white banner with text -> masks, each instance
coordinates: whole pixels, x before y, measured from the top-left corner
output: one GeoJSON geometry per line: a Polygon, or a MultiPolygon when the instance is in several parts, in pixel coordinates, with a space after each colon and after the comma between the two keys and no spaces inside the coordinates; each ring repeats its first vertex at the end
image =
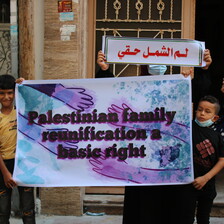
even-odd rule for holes
{"type": "Polygon", "coordinates": [[[20,85],[16,85],[16,96],[18,131],[15,168],[13,177],[19,185],[26,186],[52,187],[59,186],[106,186],[149,185],[183,184],[193,182],[193,173],[191,143],[191,80],[180,75],[165,76],[157,76],[95,79],[53,80],[41,80],[25,81],[20,85]]]}

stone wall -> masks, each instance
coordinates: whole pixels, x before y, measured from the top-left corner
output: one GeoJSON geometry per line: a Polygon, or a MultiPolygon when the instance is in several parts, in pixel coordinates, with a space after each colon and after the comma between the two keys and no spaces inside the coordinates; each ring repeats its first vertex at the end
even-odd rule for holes
{"type": "Polygon", "coordinates": [[[41,188],[40,194],[41,204],[41,214],[56,215],[72,215],[79,216],[83,214],[83,196],[84,190],[83,188],[73,187],[59,187],[57,188],[41,188]]]}
{"type": "MultiPolygon", "coordinates": [[[[71,20],[71,14],[74,14],[74,20],[68,21],[62,21],[65,14],[60,14],[58,11],[58,0],[49,0],[44,2],[44,12],[45,16],[44,21],[44,70],[43,79],[71,79],[86,78],[86,75],[82,73],[84,65],[82,58],[85,53],[85,46],[81,45],[86,41],[83,41],[83,36],[87,30],[83,29],[82,23],[84,19],[84,15],[81,13],[83,2],[77,1],[72,1],[72,12],[69,17],[71,20]]],[[[68,215],[83,215],[83,202],[84,188],[70,187],[63,188],[40,188],[41,210],[41,214],[68,215]]]]}
{"type": "Polygon", "coordinates": [[[72,12],[74,16],[74,20],[68,21],[63,21],[63,16],[66,13],[58,13],[58,0],[49,0],[44,3],[45,22],[44,47],[44,79],[62,79],[83,78],[81,74],[80,75],[81,66],[84,66],[80,60],[81,55],[80,48],[81,33],[80,32],[80,17],[79,19],[80,11],[80,4],[72,1],[72,12]],[[70,35],[69,33],[69,29],[71,29],[70,35]]]}

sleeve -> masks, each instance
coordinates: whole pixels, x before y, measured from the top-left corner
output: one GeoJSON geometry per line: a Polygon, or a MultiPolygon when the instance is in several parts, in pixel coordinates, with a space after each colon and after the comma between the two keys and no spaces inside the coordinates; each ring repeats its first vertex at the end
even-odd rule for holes
{"type": "Polygon", "coordinates": [[[222,137],[220,133],[219,136],[219,150],[218,155],[219,159],[220,157],[224,157],[224,142],[222,137]]]}
{"type": "Polygon", "coordinates": [[[209,69],[208,70],[204,70],[200,68],[195,68],[194,78],[192,80],[192,100],[195,106],[196,109],[198,104],[198,103],[201,98],[206,95],[210,94],[211,80],[209,69]]]}
{"type": "Polygon", "coordinates": [[[99,69],[97,73],[96,74],[95,78],[101,78],[114,77],[114,75],[110,70],[110,69],[105,70],[99,69]]]}

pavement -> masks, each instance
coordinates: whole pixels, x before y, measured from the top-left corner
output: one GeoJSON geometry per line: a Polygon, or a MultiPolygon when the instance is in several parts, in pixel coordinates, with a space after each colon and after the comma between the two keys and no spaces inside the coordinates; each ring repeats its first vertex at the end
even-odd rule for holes
{"type": "MultiPolygon", "coordinates": [[[[81,216],[54,216],[40,215],[36,215],[36,224],[122,224],[122,216],[120,215],[107,215],[103,213],[88,213],[81,216]]],[[[224,169],[220,174],[220,178],[216,178],[220,180],[221,181],[217,181],[217,187],[218,195],[216,199],[215,198],[215,202],[219,203],[223,203],[224,202],[224,198],[223,181],[224,169]]],[[[210,220],[210,224],[224,224],[224,217],[211,217],[210,220]]],[[[10,222],[10,224],[22,224],[22,222],[21,218],[11,217],[10,222]]],[[[217,216],[222,215],[224,214],[219,212],[217,216]]]]}
{"type": "MultiPolygon", "coordinates": [[[[122,222],[122,216],[115,215],[111,215],[93,216],[86,215],[80,216],[49,216],[40,215],[36,216],[36,224],[121,224],[122,222]]],[[[21,218],[17,218],[13,217],[10,220],[10,224],[22,224],[22,222],[21,218]]]]}
{"type": "MultiPolygon", "coordinates": [[[[37,216],[36,217],[36,224],[122,224],[122,216],[116,215],[106,215],[96,216],[92,215],[74,216],[51,216],[39,215],[37,216]]],[[[224,224],[224,218],[218,218],[212,217],[210,223],[211,224],[224,224]]],[[[22,224],[22,222],[21,218],[17,218],[13,217],[10,220],[10,224],[22,224]]]]}

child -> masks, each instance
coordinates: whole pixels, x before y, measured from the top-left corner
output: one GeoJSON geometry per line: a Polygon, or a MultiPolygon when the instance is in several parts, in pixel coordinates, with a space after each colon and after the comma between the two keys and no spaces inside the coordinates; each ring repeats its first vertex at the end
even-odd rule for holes
{"type": "Polygon", "coordinates": [[[181,224],[193,224],[194,222],[195,211],[197,207],[196,215],[198,224],[205,224],[209,223],[209,218],[214,198],[216,197],[215,180],[215,176],[218,172],[222,170],[224,166],[224,144],[222,140],[221,135],[210,128],[211,125],[218,119],[218,115],[220,107],[218,100],[212,96],[206,96],[200,99],[196,112],[196,116],[195,120],[192,125],[193,153],[194,173],[195,179],[192,184],[182,186],[181,207],[181,224]]]}
{"type": "MultiPolygon", "coordinates": [[[[0,101],[1,105],[0,116],[0,224],[9,224],[9,221],[11,209],[11,200],[12,188],[16,186],[16,182],[13,180],[12,176],[14,165],[15,151],[16,147],[17,127],[16,111],[14,107],[15,88],[15,81],[14,77],[10,75],[0,75],[0,101]]],[[[34,201],[34,197],[33,188],[29,187],[18,187],[20,198],[20,204],[22,211],[22,218],[24,224],[35,224],[34,201]]],[[[20,82],[23,80],[19,78],[16,82],[20,82]]]]}

